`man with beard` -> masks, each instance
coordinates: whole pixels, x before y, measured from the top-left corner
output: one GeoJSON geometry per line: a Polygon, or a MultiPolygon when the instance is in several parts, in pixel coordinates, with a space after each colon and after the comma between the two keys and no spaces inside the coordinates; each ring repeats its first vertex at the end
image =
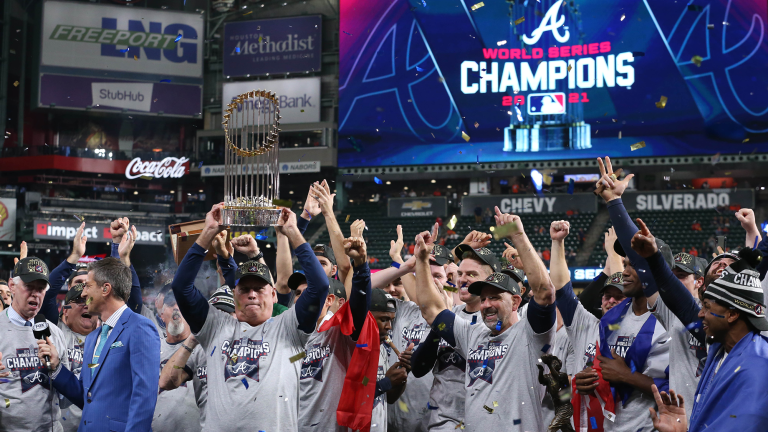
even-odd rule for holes
{"type": "MultiPolygon", "coordinates": [[[[13,297],[11,305],[0,314],[0,377],[9,382],[0,383],[0,401],[7,401],[0,411],[0,427],[4,431],[14,432],[31,431],[39,432],[48,431],[61,432],[60,417],[60,407],[53,402],[59,400],[57,392],[52,389],[45,362],[38,357],[38,348],[33,332],[34,319],[41,309],[48,284],[49,275],[47,266],[43,261],[35,257],[28,257],[20,260],[14,267],[14,275],[9,284],[13,297]]],[[[49,340],[62,352],[66,349],[62,331],[50,321],[46,321],[51,333],[49,340]]]]}
{"type": "Polygon", "coordinates": [[[205,220],[205,227],[180,264],[172,285],[180,311],[209,357],[207,366],[209,399],[207,405],[205,430],[232,430],[246,427],[250,429],[272,431],[298,429],[299,364],[288,359],[303,352],[307,339],[314,329],[328,290],[328,278],[298,229],[295,214],[286,208],[282,210],[276,229],[286,235],[307,277],[308,287],[295,306],[277,317],[271,318],[275,295],[272,280],[267,267],[256,261],[245,262],[236,271],[237,284],[234,293],[236,319],[212,307],[194,286],[194,279],[215,236],[223,230],[221,213],[224,203],[213,205],[205,220]]]}
{"type": "MultiPolygon", "coordinates": [[[[437,331],[431,330],[424,342],[415,350],[412,360],[414,377],[420,378],[431,371],[434,378],[429,397],[429,412],[425,419],[424,429],[431,431],[454,431],[464,420],[465,391],[464,386],[466,367],[466,359],[443,339],[439,335],[437,331]]],[[[488,235],[473,230],[454,251],[460,259],[457,273],[458,279],[459,299],[464,303],[451,308],[457,318],[467,320],[474,326],[481,318],[480,310],[481,306],[480,297],[469,292],[469,285],[477,281],[483,281],[495,271],[499,270],[501,266],[496,257],[489,249],[482,247],[489,243],[488,235]]]]}
{"type": "MultiPolygon", "coordinates": [[[[643,229],[633,237],[633,248],[653,266],[660,269],[659,286],[662,291],[667,290],[675,303],[687,311],[698,309],[698,317],[702,319],[702,328],[710,345],[705,366],[694,397],[689,430],[697,432],[707,430],[765,431],[768,427],[768,417],[765,413],[765,407],[768,403],[768,394],[761,387],[768,378],[768,340],[759,333],[768,330],[768,322],[765,317],[765,300],[758,273],[753,267],[761,260],[760,253],[749,248],[742,249],[739,253],[739,260],[730,264],[722,273],[721,277],[711,282],[704,292],[700,308],[692,295],[660,264],[655,239],[643,224],[643,229]]],[[[668,428],[663,431],[683,430],[668,428]]]]}
{"type": "MultiPolygon", "coordinates": [[[[183,383],[179,387],[172,390],[160,389],[158,395],[152,422],[152,432],[190,431],[197,432],[201,430],[200,418],[201,414],[196,401],[194,388],[183,383]]],[[[184,350],[195,356],[203,351],[202,347],[198,346],[191,350],[184,342],[190,337],[191,332],[178,307],[175,297],[172,292],[164,296],[164,304],[162,310],[161,318],[165,324],[167,336],[161,341],[160,354],[160,369],[158,373],[162,375],[164,367],[169,360],[176,352],[184,350]]],[[[195,373],[191,370],[183,369],[190,377],[195,373]]]]}
{"type": "MultiPolygon", "coordinates": [[[[168,391],[176,389],[188,381],[192,380],[196,403],[200,413],[199,422],[201,429],[205,427],[205,408],[207,401],[207,359],[197,340],[191,332],[182,344],[181,349],[176,350],[160,372],[159,389],[168,391]]],[[[210,305],[236,318],[234,298],[230,289],[226,284],[213,293],[209,300],[210,305]]]]}
{"type": "Polygon", "coordinates": [[[10,289],[6,280],[0,279],[0,311],[1,311],[10,305],[11,301],[10,289]]]}
{"type": "MultiPolygon", "coordinates": [[[[496,207],[496,229],[507,230],[507,238],[512,241],[524,263],[533,293],[526,320],[520,321],[517,312],[521,300],[519,286],[505,273],[493,273],[484,280],[475,282],[469,286],[469,292],[480,297],[483,324],[472,325],[470,321],[456,318],[456,314],[447,309],[437,290],[424,289],[419,292],[422,314],[431,327],[466,359],[468,364],[465,375],[465,411],[464,428],[471,430],[504,430],[519,424],[519,430],[540,431],[545,429],[540,405],[545,389],[538,381],[537,362],[541,354],[549,352],[554,339],[556,317],[555,306],[555,290],[544,266],[524,232],[521,220],[517,215],[502,214],[496,207]]],[[[428,264],[429,252],[435,240],[429,232],[416,236],[416,276],[420,286],[428,286],[430,279],[428,264]]]]}

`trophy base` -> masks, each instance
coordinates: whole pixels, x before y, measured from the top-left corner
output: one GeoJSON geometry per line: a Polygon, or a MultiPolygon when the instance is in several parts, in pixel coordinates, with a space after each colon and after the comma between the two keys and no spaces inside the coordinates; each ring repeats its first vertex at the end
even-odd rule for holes
{"type": "Polygon", "coordinates": [[[239,206],[225,206],[222,210],[223,225],[249,227],[259,227],[276,226],[282,209],[275,207],[261,207],[239,206]]]}

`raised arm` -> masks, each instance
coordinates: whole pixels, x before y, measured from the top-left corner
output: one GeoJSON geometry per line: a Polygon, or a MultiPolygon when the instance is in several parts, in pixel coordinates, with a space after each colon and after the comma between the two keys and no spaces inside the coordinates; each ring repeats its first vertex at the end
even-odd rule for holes
{"type": "Polygon", "coordinates": [[[403,282],[405,293],[405,301],[414,301],[408,292],[415,293],[415,282],[412,274],[415,267],[415,258],[413,257],[404,263],[401,252],[403,247],[403,241],[402,226],[398,225],[396,229],[397,233],[397,241],[391,239],[391,245],[389,253],[392,260],[392,265],[388,268],[377,272],[371,275],[371,282],[372,288],[383,288],[396,279],[400,277],[403,282]],[[406,285],[406,278],[408,283],[406,285]]]}
{"type": "MultiPolygon", "coordinates": [[[[330,239],[331,246],[335,257],[337,257],[337,269],[340,281],[345,282],[352,268],[349,259],[345,258],[344,236],[333,211],[333,206],[335,195],[330,193],[330,189],[325,179],[322,183],[315,183],[310,186],[310,193],[314,195],[314,199],[318,201],[320,208],[325,220],[330,239]]],[[[351,289],[351,284],[345,284],[345,288],[348,299],[349,298],[351,289]]]]}
{"type": "MultiPolygon", "coordinates": [[[[85,222],[82,222],[75,235],[72,250],[67,259],[54,269],[49,276],[49,288],[46,292],[44,298],[40,311],[46,319],[54,324],[58,324],[59,312],[57,302],[57,296],[69,275],[77,269],[76,264],[85,253],[87,238],[83,235],[85,227],[85,222]]],[[[26,248],[26,243],[23,241],[23,247],[26,248]]],[[[25,251],[22,255],[26,255],[25,251]]]]}
{"type": "Polygon", "coordinates": [[[310,187],[308,194],[304,202],[304,208],[299,218],[297,218],[297,225],[302,235],[305,233],[309,223],[311,219],[315,217],[321,213],[321,208],[310,187]]]}
{"type": "Polygon", "coordinates": [[[371,295],[371,275],[367,260],[367,250],[365,242],[362,238],[347,238],[343,243],[345,255],[354,262],[354,271],[351,286],[351,290],[347,290],[347,294],[354,324],[354,330],[351,336],[352,340],[357,340],[365,322],[370,307],[371,295]]]}
{"type": "Polygon", "coordinates": [[[412,367],[412,373],[416,378],[420,378],[424,376],[432,370],[437,359],[441,337],[436,331],[431,330],[427,337],[415,350],[411,359],[412,367]]]}
{"type": "Polygon", "coordinates": [[[742,228],[746,230],[745,247],[756,248],[762,239],[760,231],[756,225],[754,211],[751,209],[743,208],[734,214],[741,224],[742,228]]]}
{"type": "Polygon", "coordinates": [[[614,244],[616,240],[615,230],[611,226],[605,234],[604,246],[607,256],[604,269],[593,281],[584,288],[579,296],[579,300],[586,310],[594,315],[599,319],[602,315],[602,311],[600,310],[602,293],[601,292],[607,279],[614,273],[623,272],[623,259],[614,251],[614,244]]]}
{"type": "MultiPolygon", "coordinates": [[[[293,272],[293,266],[290,245],[287,237],[281,232],[276,232],[276,277],[275,281],[278,298],[282,298],[279,296],[286,296],[290,297],[291,289],[288,285],[288,280],[293,272]]],[[[289,299],[284,303],[280,302],[286,306],[291,306],[288,304],[289,299]]]]}
{"type": "MultiPolygon", "coordinates": [[[[476,250],[487,246],[491,241],[493,235],[472,230],[460,244],[468,244],[471,248],[476,250]]],[[[460,246],[458,244],[452,252],[454,257],[454,261],[459,264],[462,258],[457,252],[456,249],[460,246]]]]}
{"type": "Polygon", "coordinates": [[[190,335],[182,344],[166,363],[161,372],[159,380],[159,387],[163,390],[172,390],[178,388],[182,384],[192,379],[194,372],[186,365],[192,352],[198,344],[194,335],[190,335]]]}
{"type": "Polygon", "coordinates": [[[276,229],[281,231],[288,239],[300,264],[304,270],[307,281],[307,287],[295,304],[296,314],[299,324],[298,328],[308,334],[313,332],[324,302],[328,294],[329,286],[328,279],[314,253],[300,232],[297,226],[296,215],[287,208],[283,208],[276,229]]]}
{"type": "Polygon", "coordinates": [[[188,323],[192,332],[197,333],[202,329],[208,314],[209,305],[206,298],[194,287],[194,281],[198,273],[214,237],[225,228],[221,225],[223,202],[213,206],[210,212],[206,213],[205,226],[195,243],[187,252],[179,266],[171,285],[180,310],[188,323]]]}
{"type": "MultiPolygon", "coordinates": [[[[140,283],[138,276],[130,260],[130,255],[136,241],[138,233],[136,227],[132,226],[120,239],[116,248],[113,236],[112,251],[112,256],[115,256],[115,250],[119,258],[130,269],[132,277],[132,285],[131,290],[127,304],[130,309],[136,313],[140,313],[143,306],[143,302],[140,283]]],[[[122,218],[122,222],[127,230],[129,221],[128,218],[122,218]]]]}
{"type": "Polygon", "coordinates": [[[434,284],[429,265],[429,255],[433,247],[437,234],[437,223],[435,225],[432,233],[427,232],[423,232],[416,236],[416,244],[414,255],[416,258],[416,285],[420,287],[418,295],[421,312],[425,320],[431,325],[437,316],[442,312],[447,309],[445,305],[444,300],[438,291],[432,288],[434,284]]]}
{"type": "Polygon", "coordinates": [[[554,286],[558,290],[570,281],[570,275],[565,256],[564,240],[569,233],[570,225],[568,221],[552,221],[550,228],[550,235],[552,240],[551,247],[550,277],[554,286]]]}

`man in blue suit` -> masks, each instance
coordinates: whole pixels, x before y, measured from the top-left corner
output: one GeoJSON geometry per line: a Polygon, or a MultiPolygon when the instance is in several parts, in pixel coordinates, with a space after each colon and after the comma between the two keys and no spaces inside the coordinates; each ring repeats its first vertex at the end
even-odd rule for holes
{"type": "Polygon", "coordinates": [[[58,351],[50,342],[38,341],[40,359],[50,355],[54,387],[74,404],[83,409],[79,431],[150,431],[158,392],[157,372],[160,368],[160,343],[158,334],[151,320],[131,311],[126,305],[131,289],[131,273],[128,266],[112,257],[90,263],[83,293],[89,314],[100,315],[103,325],[89,334],[86,339],[83,361],[84,366],[79,378],[60,364],[58,351]]]}

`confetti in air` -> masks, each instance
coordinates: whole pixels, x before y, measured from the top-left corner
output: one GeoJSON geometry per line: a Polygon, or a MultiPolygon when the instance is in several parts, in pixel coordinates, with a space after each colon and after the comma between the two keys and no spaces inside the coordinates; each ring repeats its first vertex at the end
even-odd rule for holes
{"type": "Polygon", "coordinates": [[[462,132],[462,137],[467,143],[470,139],[470,136],[468,135],[463,131],[462,132]]]}
{"type": "Polygon", "coordinates": [[[127,49],[121,49],[120,52],[123,53],[127,53],[129,50],[129,48],[125,48],[127,49]]]}
{"type": "Polygon", "coordinates": [[[483,406],[483,407],[488,413],[492,414],[494,411],[494,409],[489,407],[486,405],[483,406]]]}
{"type": "Polygon", "coordinates": [[[341,31],[344,33],[350,36],[352,36],[352,34],[346,31],[341,31]]]}
{"type": "Polygon", "coordinates": [[[424,69],[418,66],[416,66],[416,70],[419,72],[423,72],[424,70],[424,69]]]}
{"type": "Polygon", "coordinates": [[[138,61],[138,59],[137,55],[134,55],[134,60],[137,61],[138,61]]]}
{"type": "Polygon", "coordinates": [[[630,147],[632,152],[633,151],[638,150],[642,148],[646,147],[646,145],[644,141],[640,141],[640,142],[633,144],[630,147]]]}
{"type": "Polygon", "coordinates": [[[524,19],[526,18],[522,17],[514,21],[514,25],[516,26],[520,24],[526,20],[524,19]]]}
{"type": "Polygon", "coordinates": [[[484,6],[484,4],[483,2],[479,2],[471,7],[471,8],[473,11],[478,9],[484,6]]]}
{"type": "Polygon", "coordinates": [[[621,19],[620,17],[620,21],[623,21],[625,18],[625,14],[622,14],[621,19]]]}
{"type": "Polygon", "coordinates": [[[289,359],[291,363],[293,363],[305,357],[306,357],[306,352],[302,352],[300,353],[290,357],[289,359]]]}
{"type": "Polygon", "coordinates": [[[383,184],[383,181],[377,177],[374,177],[374,182],[377,184],[383,184]]]}
{"type": "Polygon", "coordinates": [[[570,72],[572,69],[573,67],[570,63],[567,68],[567,72],[570,72]]]}
{"type": "Polygon", "coordinates": [[[506,45],[507,41],[505,40],[501,41],[499,41],[497,42],[497,46],[501,46],[506,45]]]}
{"type": "Polygon", "coordinates": [[[666,108],[665,107],[668,99],[667,97],[662,95],[659,101],[655,103],[656,107],[660,109],[666,108]]]}
{"type": "Polygon", "coordinates": [[[696,55],[692,57],[691,62],[695,64],[697,67],[701,67],[702,60],[703,60],[701,56],[696,55]]]}
{"type": "Polygon", "coordinates": [[[368,384],[369,380],[370,379],[366,376],[365,376],[362,381],[362,385],[365,386],[368,384]]]}
{"type": "Polygon", "coordinates": [[[19,81],[15,81],[14,83],[14,87],[18,87],[19,85],[19,81]]]}
{"type": "Polygon", "coordinates": [[[399,399],[398,403],[400,410],[405,413],[408,413],[409,411],[407,404],[404,401],[400,400],[399,399]]]}
{"type": "Polygon", "coordinates": [[[236,47],[235,50],[237,53],[240,53],[240,47],[236,47]]]}
{"type": "Polygon", "coordinates": [[[244,377],[241,381],[244,385],[247,390],[249,387],[249,385],[246,379],[244,377]]]}
{"type": "Polygon", "coordinates": [[[174,42],[177,42],[182,39],[183,36],[180,32],[176,38],[175,38],[174,42]]]}
{"type": "Polygon", "coordinates": [[[569,181],[567,192],[567,193],[571,195],[574,193],[575,183],[574,179],[572,177],[569,181]]]}

